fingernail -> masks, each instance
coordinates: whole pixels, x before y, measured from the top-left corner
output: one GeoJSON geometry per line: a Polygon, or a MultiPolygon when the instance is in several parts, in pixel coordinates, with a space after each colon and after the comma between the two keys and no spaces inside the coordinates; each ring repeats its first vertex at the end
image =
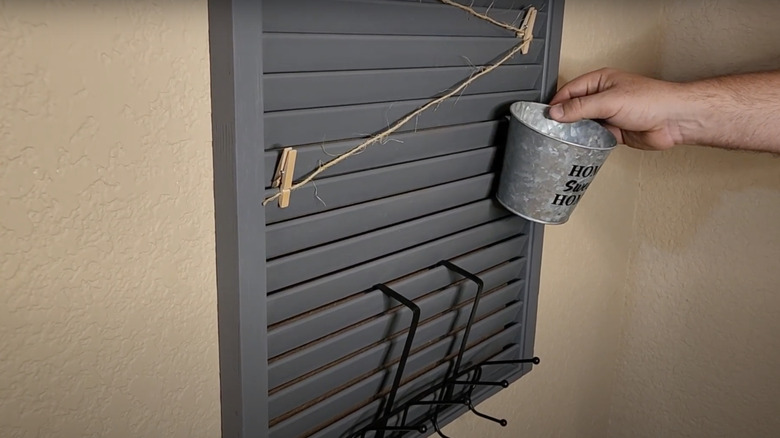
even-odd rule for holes
{"type": "Polygon", "coordinates": [[[557,104],[549,108],[549,116],[555,119],[559,119],[563,117],[564,116],[564,112],[563,108],[561,104],[557,104]]]}

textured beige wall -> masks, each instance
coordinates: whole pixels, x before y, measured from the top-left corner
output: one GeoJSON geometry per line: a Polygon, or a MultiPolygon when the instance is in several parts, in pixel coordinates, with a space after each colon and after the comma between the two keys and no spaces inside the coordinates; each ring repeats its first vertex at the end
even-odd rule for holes
{"type": "MultiPolygon", "coordinates": [[[[546,230],[536,343],[536,351],[543,361],[532,373],[481,405],[483,411],[509,419],[509,425],[503,429],[470,415],[463,416],[445,431],[452,437],[538,437],[575,438],[602,437],[606,430],[625,296],[625,285],[632,234],[635,199],[638,195],[641,152],[621,147],[614,152],[568,223],[561,226],[549,226],[546,230]]],[[[660,1],[590,0],[567,0],[566,4],[560,69],[561,83],[589,70],[610,65],[642,73],[653,73],[657,66],[661,8],[660,1]]]]}
{"type": "MultiPolygon", "coordinates": [[[[641,173],[641,191],[638,201],[635,244],[629,286],[629,306],[609,436],[614,437],[780,437],[780,249],[780,158],[762,154],[742,153],[690,147],[664,153],[644,154],[641,173]]],[[[663,76],[673,79],[687,79],[732,72],[780,66],[780,3],[760,0],[668,0],[664,12],[666,26],[661,65],[663,76]]]]}
{"type": "Polygon", "coordinates": [[[0,1],[0,437],[214,437],[219,435],[219,408],[209,103],[206,1],[0,1]]]}

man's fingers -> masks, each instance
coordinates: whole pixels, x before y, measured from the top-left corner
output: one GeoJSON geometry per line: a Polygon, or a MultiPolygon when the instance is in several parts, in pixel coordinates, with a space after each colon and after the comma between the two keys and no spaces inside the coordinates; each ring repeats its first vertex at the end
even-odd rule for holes
{"type": "Polygon", "coordinates": [[[613,71],[607,69],[603,69],[587,73],[576,78],[564,85],[556,94],[549,104],[554,105],[578,97],[594,94],[603,91],[602,86],[607,82],[604,78],[613,71]]]}
{"type": "Polygon", "coordinates": [[[555,104],[550,108],[549,113],[550,117],[557,121],[569,123],[578,121],[584,119],[608,119],[614,116],[617,112],[616,103],[609,92],[605,92],[592,95],[577,97],[555,104]]]}

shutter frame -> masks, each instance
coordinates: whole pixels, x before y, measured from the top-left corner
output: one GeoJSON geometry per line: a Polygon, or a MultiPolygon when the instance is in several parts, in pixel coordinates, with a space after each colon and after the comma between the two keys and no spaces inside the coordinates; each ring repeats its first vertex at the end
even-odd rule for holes
{"type": "MultiPolygon", "coordinates": [[[[286,135],[275,123],[285,112],[314,113],[314,118],[297,118],[295,124],[314,120],[330,109],[290,109],[282,94],[276,94],[268,111],[264,108],[264,73],[296,74],[287,67],[264,68],[263,55],[264,7],[284,8],[281,0],[208,0],[209,11],[216,238],[222,416],[223,437],[281,436],[277,428],[287,420],[273,421],[269,408],[271,385],[269,381],[269,331],[284,326],[285,319],[269,318],[269,300],[280,302],[282,295],[268,294],[274,290],[294,290],[297,286],[273,274],[268,278],[267,263],[286,258],[282,230],[317,222],[320,210],[312,206],[313,187],[304,188],[293,195],[292,206],[299,209],[271,212],[259,202],[274,191],[268,188],[277,147],[313,143],[300,149],[308,162],[297,169],[301,172],[322,157],[315,145],[320,139],[307,134],[286,135]],[[266,239],[274,242],[267,261],[266,239]]],[[[517,249],[517,256],[526,259],[524,271],[512,285],[518,288],[517,308],[519,325],[506,328],[502,336],[512,340],[510,348],[482,359],[510,359],[533,356],[544,225],[527,222],[522,234],[504,236],[504,242],[522,238],[525,249],[517,249]]],[[[506,103],[521,99],[548,100],[556,90],[564,0],[534,0],[526,2],[541,9],[535,32],[539,44],[532,46],[532,56],[508,63],[519,71],[532,71],[534,61],[543,69],[534,90],[514,90],[503,92],[506,103]],[[534,48],[542,49],[534,56],[534,48]]],[[[345,431],[364,427],[377,412],[378,399],[321,427],[297,427],[296,431],[318,437],[342,437],[345,431]]],[[[419,124],[428,136],[442,123],[451,122],[468,129],[482,126],[500,130],[500,121],[487,117],[467,118],[455,106],[419,124]]],[[[495,184],[495,173],[475,173],[460,181],[443,182],[411,193],[390,193],[381,199],[364,198],[358,202],[401,203],[414,196],[449,190],[448,184],[495,184]]],[[[419,160],[450,161],[460,159],[452,153],[482,154],[479,148],[461,150],[423,151],[427,154],[406,158],[402,148],[377,153],[396,157],[389,165],[415,167],[419,160]]],[[[356,159],[352,167],[337,168],[322,176],[334,184],[361,171],[371,175],[384,172],[356,159]]],[[[531,369],[530,363],[519,366],[497,366],[485,371],[484,378],[515,381],[531,369]]],[[[473,185],[476,197],[460,206],[449,204],[436,211],[423,211],[418,219],[422,222],[432,214],[463,208],[482,199],[477,194],[483,186],[473,185]]],[[[498,38],[503,31],[486,27],[470,37],[476,43],[487,44],[479,38],[498,38]]],[[[329,205],[328,212],[361,208],[348,197],[329,205]]],[[[479,101],[494,90],[474,87],[460,99],[479,101]]],[[[468,410],[463,407],[443,411],[438,420],[442,426],[468,410]]],[[[477,0],[474,5],[508,9],[514,2],[508,0],[477,0]]],[[[416,3],[438,11],[447,8],[434,0],[396,0],[396,3],[416,3]]],[[[426,379],[434,383],[440,375],[441,364],[410,384],[419,385],[426,379]]],[[[484,387],[474,392],[475,403],[496,393],[499,389],[484,387]]],[[[324,247],[350,238],[344,232],[319,242],[324,247]]],[[[362,0],[341,0],[337,3],[384,4],[395,7],[392,1],[362,0]]],[[[366,111],[368,117],[356,125],[372,128],[383,124],[366,111]]],[[[349,147],[355,140],[338,140],[333,151],[349,147]]],[[[427,98],[406,101],[410,109],[427,102],[427,98]]],[[[332,139],[348,138],[346,124],[332,139]]],[[[399,393],[399,401],[410,395],[406,384],[399,393]]],[[[385,224],[380,223],[375,230],[364,230],[381,234],[385,224]]],[[[295,251],[305,251],[303,238],[295,251]]],[[[469,356],[481,354],[477,348],[469,350],[469,356]]],[[[367,109],[376,104],[358,102],[367,109]]],[[[298,105],[311,106],[313,101],[303,101],[298,105]]],[[[484,107],[497,107],[494,99],[484,107]]],[[[411,29],[404,38],[416,37],[411,29]]],[[[354,39],[359,33],[344,35],[354,39]]],[[[474,160],[464,159],[471,166],[474,160]]],[[[510,217],[498,220],[518,220],[510,217]]]]}
{"type": "Polygon", "coordinates": [[[253,0],[208,0],[211,83],[217,282],[222,437],[245,437],[268,436],[268,397],[266,331],[265,269],[255,269],[250,264],[265,261],[265,223],[253,219],[265,214],[258,200],[263,196],[262,182],[264,178],[262,167],[251,167],[251,163],[261,163],[262,153],[255,145],[261,144],[264,134],[262,94],[258,79],[262,74],[262,57],[257,59],[256,41],[262,39],[262,28],[256,24],[262,21],[261,3],[253,0]]]}

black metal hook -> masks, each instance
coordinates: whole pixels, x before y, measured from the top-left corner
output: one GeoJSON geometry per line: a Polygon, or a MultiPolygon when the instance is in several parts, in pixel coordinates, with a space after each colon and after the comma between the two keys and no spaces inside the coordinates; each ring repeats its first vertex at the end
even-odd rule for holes
{"type": "MultiPolygon", "coordinates": [[[[479,382],[482,376],[482,367],[478,366],[475,370],[474,376],[472,380],[473,384],[468,391],[466,395],[466,405],[470,411],[479,417],[496,423],[504,427],[509,423],[506,419],[501,419],[479,412],[474,406],[472,398],[473,392],[477,385],[485,382],[479,382]]],[[[500,382],[501,386],[505,388],[508,387],[508,382],[504,380],[500,382]],[[507,386],[503,386],[505,382],[507,386]]]]}
{"type": "Polygon", "coordinates": [[[499,419],[477,411],[472,402],[471,398],[467,398],[467,406],[471,412],[480,417],[489,420],[498,424],[503,427],[505,427],[508,425],[508,421],[505,419],[499,419]]]}
{"type": "Polygon", "coordinates": [[[426,404],[435,406],[431,421],[437,434],[443,438],[449,438],[442,433],[438,423],[438,417],[441,406],[455,404],[465,404],[471,412],[480,417],[498,423],[503,427],[507,425],[507,420],[495,418],[477,411],[473,404],[471,396],[476,386],[498,386],[505,388],[509,386],[509,382],[505,380],[498,382],[479,381],[482,371],[478,366],[474,371],[474,378],[467,380],[455,380],[462,374],[461,367],[463,359],[468,343],[469,336],[478,310],[479,302],[483,292],[484,286],[483,280],[474,274],[446,260],[442,260],[435,266],[443,266],[471,281],[477,285],[477,289],[467,323],[465,327],[459,351],[451,374],[445,378],[442,400],[422,402],[418,404],[426,404]],[[465,398],[455,400],[452,396],[455,385],[466,385],[470,387],[466,393],[465,398]]]}
{"type": "Polygon", "coordinates": [[[373,425],[366,428],[359,433],[363,435],[368,431],[377,431],[376,438],[383,438],[386,431],[391,432],[413,432],[426,433],[428,428],[424,425],[419,425],[415,427],[397,426],[388,426],[387,423],[392,415],[396,397],[403,375],[404,370],[412,347],[416,331],[419,324],[420,314],[420,308],[412,301],[385,285],[380,283],[373,287],[379,290],[386,295],[399,302],[412,311],[412,318],[410,326],[390,391],[387,397],[383,415],[373,425]]]}
{"type": "Polygon", "coordinates": [[[453,381],[449,383],[456,385],[463,385],[484,386],[499,386],[503,388],[507,388],[509,386],[509,382],[507,380],[503,380],[498,382],[486,381],[453,381]]]}
{"type": "Polygon", "coordinates": [[[442,432],[440,427],[438,424],[438,411],[432,418],[432,423],[434,427],[435,432],[442,438],[450,438],[442,432]]]}
{"type": "Polygon", "coordinates": [[[455,384],[452,380],[460,374],[460,369],[468,343],[468,339],[476,316],[480,299],[484,289],[484,281],[474,274],[446,260],[442,260],[435,266],[442,266],[462,276],[468,280],[476,284],[477,288],[466,325],[464,329],[463,336],[457,356],[452,370],[452,374],[445,375],[445,383],[442,392],[442,402],[435,405],[432,421],[435,430],[438,435],[443,438],[448,438],[441,431],[438,425],[438,417],[441,405],[453,403],[452,395],[455,384]]]}
{"type": "Polygon", "coordinates": [[[478,411],[474,405],[472,397],[474,390],[481,386],[495,386],[506,388],[509,384],[508,380],[494,381],[482,381],[483,366],[522,364],[529,363],[535,365],[541,363],[538,357],[527,359],[486,361],[461,371],[465,353],[484,287],[484,281],[474,274],[446,260],[442,260],[434,266],[443,266],[477,285],[477,289],[453,367],[445,375],[443,381],[413,398],[398,408],[394,406],[419,323],[420,309],[415,303],[383,284],[378,284],[373,287],[412,311],[412,320],[396,370],[391,388],[387,396],[385,404],[380,410],[381,415],[368,426],[351,435],[350,438],[363,437],[370,431],[376,432],[376,438],[384,438],[385,432],[402,434],[412,432],[425,433],[429,430],[425,423],[430,420],[437,435],[442,438],[448,438],[441,430],[438,416],[443,406],[464,405],[478,417],[497,423],[503,427],[508,424],[507,420],[496,418],[478,411]],[[423,417],[417,425],[406,425],[409,409],[413,406],[430,406],[434,409],[423,417]],[[400,416],[396,426],[388,424],[395,414],[400,416]],[[454,396],[454,388],[460,385],[467,386],[465,390],[459,392],[454,396]],[[436,400],[421,400],[432,395],[436,396],[436,400]]]}
{"type": "MultiPolygon", "coordinates": [[[[442,260],[435,266],[443,266],[452,271],[477,284],[477,289],[467,323],[464,329],[463,337],[461,343],[452,372],[452,376],[458,376],[465,351],[468,344],[468,340],[474,321],[477,312],[478,306],[484,287],[484,281],[474,274],[446,260],[442,260]]],[[[445,399],[451,398],[453,388],[450,384],[446,389],[445,399]]],[[[448,375],[445,380],[450,380],[448,375]]]]}
{"type": "Polygon", "coordinates": [[[491,365],[500,365],[521,364],[530,363],[537,366],[540,362],[540,357],[532,357],[534,358],[526,359],[506,360],[488,361],[481,363],[480,366],[491,365]]]}
{"type": "Polygon", "coordinates": [[[502,380],[498,382],[481,381],[482,371],[482,367],[486,365],[505,365],[530,363],[536,365],[540,364],[540,360],[537,356],[529,359],[506,360],[486,361],[477,366],[475,370],[474,376],[471,380],[463,381],[456,381],[451,383],[458,384],[471,385],[466,395],[466,404],[469,410],[479,417],[496,423],[503,427],[508,425],[507,419],[501,419],[479,412],[475,407],[473,403],[472,396],[473,392],[477,386],[500,386],[504,388],[509,386],[508,380],[502,380]]]}

